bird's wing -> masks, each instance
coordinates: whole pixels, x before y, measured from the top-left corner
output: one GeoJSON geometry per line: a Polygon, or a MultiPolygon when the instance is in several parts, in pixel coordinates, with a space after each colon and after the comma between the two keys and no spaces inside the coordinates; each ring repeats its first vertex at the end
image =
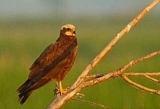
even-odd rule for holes
{"type": "Polygon", "coordinates": [[[61,48],[60,46],[62,45],[58,42],[54,43],[56,44],[50,44],[42,53],[35,61],[31,66],[30,69],[29,79],[30,78],[34,77],[38,72],[39,74],[39,71],[43,69],[47,66],[53,62],[51,61],[53,61],[61,54],[63,50],[59,48],[61,48]]]}
{"type": "Polygon", "coordinates": [[[59,41],[58,41],[54,44],[49,45],[44,51],[36,60],[30,68],[30,72],[31,71],[29,75],[29,79],[31,79],[32,77],[39,76],[35,78],[37,78],[41,76],[41,77],[43,77],[46,74],[44,73],[48,73],[50,69],[52,69],[59,63],[69,55],[71,51],[75,48],[76,45],[77,47],[77,40],[74,40],[72,43],[68,44],[69,43],[65,44],[63,42],[59,41]],[[42,76],[40,75],[44,75],[42,76]]]}

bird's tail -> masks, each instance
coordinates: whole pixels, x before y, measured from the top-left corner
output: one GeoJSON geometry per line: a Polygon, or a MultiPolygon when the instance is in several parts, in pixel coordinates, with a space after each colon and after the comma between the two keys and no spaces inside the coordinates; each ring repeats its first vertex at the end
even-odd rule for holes
{"type": "Polygon", "coordinates": [[[50,79],[42,79],[38,81],[38,82],[33,79],[29,79],[23,83],[17,90],[19,94],[19,99],[21,104],[23,104],[27,99],[32,92],[34,90],[42,86],[50,81],[50,79]]]}
{"type": "Polygon", "coordinates": [[[20,104],[23,104],[27,99],[31,93],[32,92],[27,92],[25,93],[21,93],[19,94],[19,98],[20,104]]]}
{"type": "Polygon", "coordinates": [[[26,80],[28,81],[24,81],[26,82],[20,86],[17,90],[19,94],[18,97],[19,95],[19,100],[22,105],[25,101],[26,101],[30,94],[31,94],[32,90],[30,90],[31,82],[30,80],[26,80]]]}

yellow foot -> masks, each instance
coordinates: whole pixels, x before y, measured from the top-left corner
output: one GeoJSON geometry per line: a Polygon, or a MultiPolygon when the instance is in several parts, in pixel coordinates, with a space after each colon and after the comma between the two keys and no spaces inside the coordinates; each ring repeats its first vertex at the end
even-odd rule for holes
{"type": "Polygon", "coordinates": [[[58,83],[57,81],[57,86],[55,90],[55,95],[62,95],[66,93],[68,88],[67,89],[63,89],[61,82],[60,80],[58,83]]]}
{"type": "Polygon", "coordinates": [[[64,89],[60,89],[57,87],[56,86],[54,93],[56,95],[62,95],[66,93],[68,89],[69,88],[64,89]]]}

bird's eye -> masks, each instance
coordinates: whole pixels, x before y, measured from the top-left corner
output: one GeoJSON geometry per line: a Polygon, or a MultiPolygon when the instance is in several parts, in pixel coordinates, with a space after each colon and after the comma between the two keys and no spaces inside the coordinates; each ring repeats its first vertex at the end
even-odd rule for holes
{"type": "Polygon", "coordinates": [[[74,34],[77,32],[73,31],[74,34]]]}
{"type": "Polygon", "coordinates": [[[66,28],[67,31],[71,30],[69,29],[71,28],[66,28]]]}

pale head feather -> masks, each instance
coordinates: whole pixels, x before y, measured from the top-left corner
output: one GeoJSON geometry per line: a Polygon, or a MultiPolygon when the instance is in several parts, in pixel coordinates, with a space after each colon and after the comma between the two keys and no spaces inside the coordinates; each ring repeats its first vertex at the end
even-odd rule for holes
{"type": "Polygon", "coordinates": [[[66,24],[62,26],[61,29],[62,30],[68,28],[69,28],[74,31],[76,30],[74,29],[76,29],[74,25],[70,24],[66,24]]]}

